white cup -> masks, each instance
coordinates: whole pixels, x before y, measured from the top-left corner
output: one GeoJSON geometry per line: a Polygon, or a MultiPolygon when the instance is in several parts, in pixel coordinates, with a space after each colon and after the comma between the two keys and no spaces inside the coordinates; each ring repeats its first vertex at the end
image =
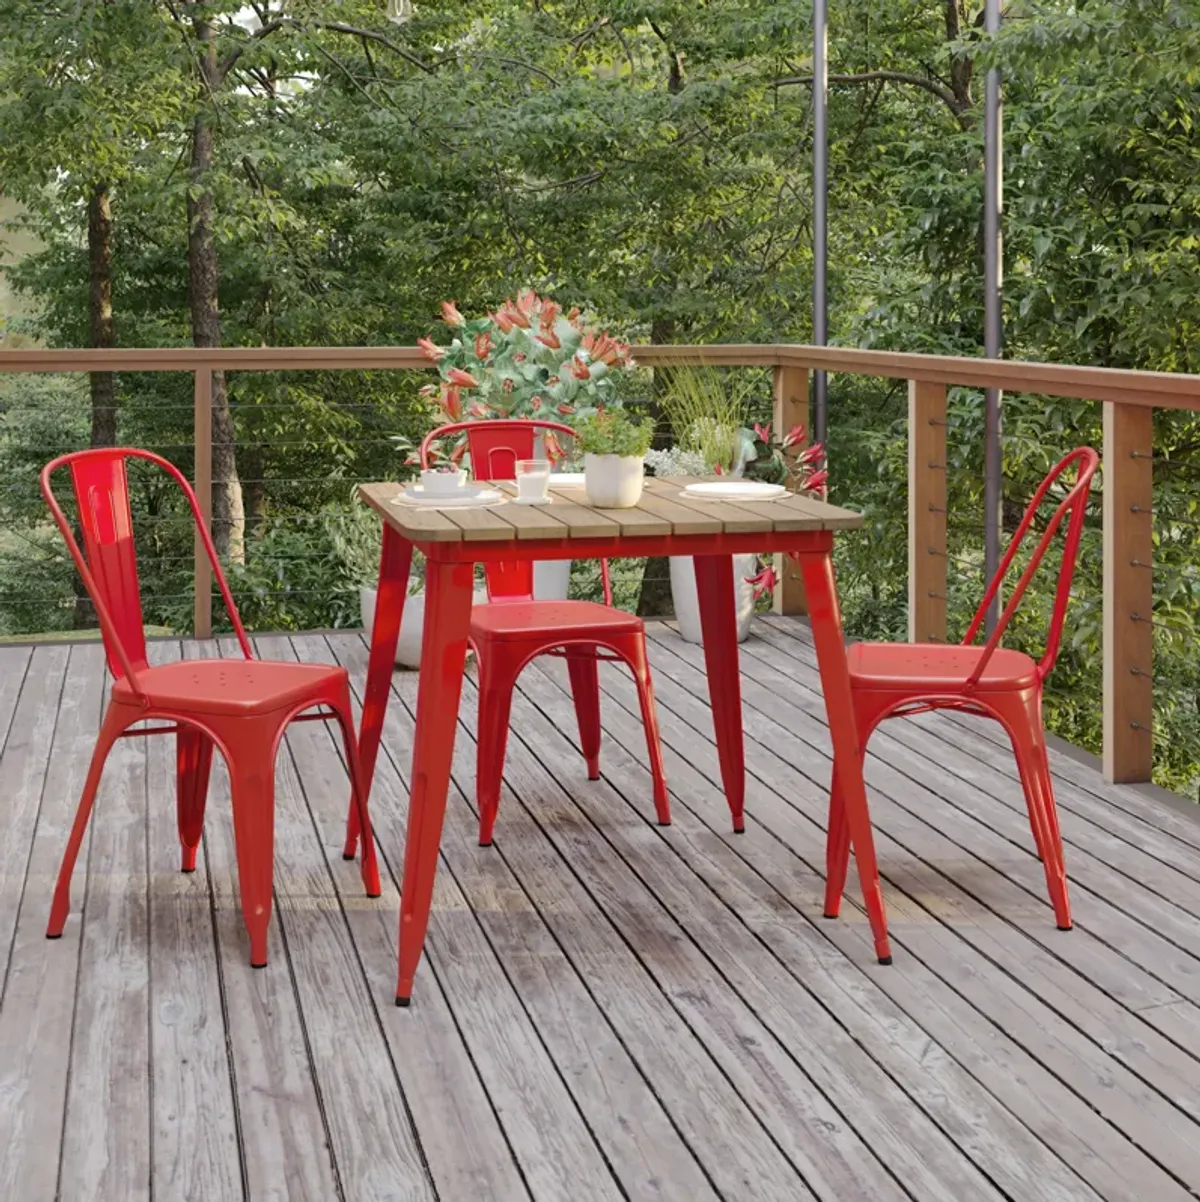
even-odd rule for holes
{"type": "Polygon", "coordinates": [[[516,462],[516,479],[518,500],[529,502],[543,501],[547,498],[551,464],[548,459],[529,459],[516,462]]]}

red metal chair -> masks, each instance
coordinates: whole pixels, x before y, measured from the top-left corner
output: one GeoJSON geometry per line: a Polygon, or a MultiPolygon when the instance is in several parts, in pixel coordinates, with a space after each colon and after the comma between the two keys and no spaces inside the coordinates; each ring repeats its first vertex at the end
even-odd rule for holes
{"type": "MultiPolygon", "coordinates": [[[[1067,931],[1071,925],[1062,843],[1046,749],[1042,716],[1042,684],[1053,668],[1059,648],[1092,478],[1100,460],[1096,452],[1086,447],[1071,452],[1052,469],[1036,491],[969,626],[962,645],[928,644],[855,644],[847,650],[860,755],[864,756],[869,736],[882,719],[942,709],[953,709],[995,718],[1005,727],[1013,746],[1027,802],[1032,833],[1045,873],[1058,927],[1067,931]],[[1053,538],[1069,514],[1050,628],[1041,661],[998,645],[1053,538]],[[1052,514],[992,633],[983,646],[972,645],[1023,540],[1052,487],[1072,465],[1078,465],[1075,481],[1052,514]]],[[[835,767],[831,788],[827,857],[826,917],[837,917],[847,872],[850,838],[835,767]]]]}
{"type": "MultiPolygon", "coordinates": [[[[533,599],[533,565],[529,560],[486,566],[489,602],[473,608],[469,638],[479,666],[479,710],[477,756],[477,797],[480,813],[479,844],[490,846],[499,802],[513,688],[523,667],[536,656],[548,653],[566,658],[588,778],[599,779],[600,701],[597,667],[599,660],[621,660],[631,669],[636,684],[647,741],[658,823],[668,825],[670,816],[643,624],[638,617],[613,608],[607,561],[601,563],[605,604],[581,601],[539,601],[533,599]]],[[[574,437],[570,427],[549,421],[501,419],[451,424],[432,431],[420,446],[421,465],[427,468],[433,441],[466,430],[473,474],[477,479],[514,480],[517,460],[533,458],[535,433],[541,430],[574,437]]]]}
{"type": "MultiPolygon", "coordinates": [[[[275,758],[284,730],[292,720],[337,720],[343,733],[359,827],[370,833],[366,795],[359,786],[359,764],[346,671],[340,667],[255,660],[191,486],[172,464],[152,453],[128,448],[103,448],[62,456],[49,463],[41,474],[41,489],[95,607],[114,684],[56,885],[47,932],[49,939],[61,936],[69,909],[71,876],[109,751],[118,738],[174,732],[177,750],[177,810],[183,872],[193,872],[202,829],[213,749],[219,747],[229,769],[242,906],[253,967],[266,966],[267,931],[271,915],[275,758]],[[184,491],[245,659],[193,660],[151,667],[147,661],[126,466],[127,459],[145,460],[164,470],[184,491]],[[52,491],[51,475],[62,466],[70,468],[86,557],[52,491]],[[169,724],[131,729],[148,719],[169,724]]],[[[367,896],[378,897],[381,891],[373,837],[365,838],[361,869],[367,896]]]]}

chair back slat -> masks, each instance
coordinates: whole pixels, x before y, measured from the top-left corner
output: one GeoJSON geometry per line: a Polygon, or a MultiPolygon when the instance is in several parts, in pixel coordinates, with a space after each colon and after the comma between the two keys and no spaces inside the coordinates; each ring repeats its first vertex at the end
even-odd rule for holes
{"type": "MultiPolygon", "coordinates": [[[[424,469],[429,464],[429,449],[436,440],[465,430],[473,473],[476,479],[515,481],[517,461],[534,457],[535,437],[539,432],[548,431],[574,437],[574,431],[561,423],[538,419],[494,419],[449,424],[435,429],[422,441],[419,461],[424,469]]],[[[533,600],[533,564],[529,561],[510,561],[487,564],[485,571],[489,600],[533,600]]],[[[601,562],[606,604],[611,604],[611,587],[606,560],[601,562]]]]}
{"type": "MultiPolygon", "coordinates": [[[[146,648],[126,463],[115,455],[75,460],[70,466],[84,556],[89,566],[97,595],[91,598],[99,613],[101,604],[111,617],[117,639],[131,665],[137,668],[147,665],[146,648]]],[[[106,648],[110,671],[119,680],[124,674],[123,665],[112,648],[106,648]]]]}
{"type": "Polygon", "coordinates": [[[61,456],[47,464],[40,475],[41,490],[97,614],[111,672],[117,680],[128,678],[138,696],[137,674],[148,667],[127,468],[128,459],[144,460],[166,472],[182,490],[245,659],[254,656],[191,484],[173,464],[159,456],[136,448],[98,448],[61,456]],[[83,545],[81,549],[72,526],[53,492],[52,477],[61,468],[69,468],[78,511],[78,526],[83,545]]]}
{"type": "Polygon", "coordinates": [[[1081,541],[1091,483],[1100,460],[1094,448],[1082,447],[1071,452],[1052,468],[1038,487],[1023,516],[964,636],[963,645],[972,644],[983,625],[987,614],[1022,543],[1033,524],[1049,491],[1071,467],[1077,465],[1075,482],[1052,514],[1007,602],[968,682],[972,686],[977,684],[1041,564],[1052,541],[1066,519],[1067,527],[1051,622],[1042,658],[1038,666],[1039,678],[1045,680],[1057,659],[1073,577],[1081,541]]]}

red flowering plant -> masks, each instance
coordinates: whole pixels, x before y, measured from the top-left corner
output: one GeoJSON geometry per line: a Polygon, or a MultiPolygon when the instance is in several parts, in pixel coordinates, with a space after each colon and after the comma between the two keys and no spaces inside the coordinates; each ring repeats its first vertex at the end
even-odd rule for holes
{"type": "Polygon", "coordinates": [[[634,368],[628,345],[588,325],[577,307],[565,313],[556,301],[527,290],[480,318],[467,320],[452,301],[442,303],[442,318],[451,332],[450,344],[442,346],[429,339],[419,339],[420,348],[436,364],[442,381],[423,390],[426,396],[436,399],[450,421],[495,418],[539,418],[559,421],[590,413],[617,400],[616,373],[634,368]]]}

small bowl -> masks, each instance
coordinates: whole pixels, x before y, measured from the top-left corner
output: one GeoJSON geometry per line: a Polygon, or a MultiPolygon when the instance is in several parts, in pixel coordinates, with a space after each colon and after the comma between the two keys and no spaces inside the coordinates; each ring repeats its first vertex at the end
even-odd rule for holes
{"type": "Polygon", "coordinates": [[[446,496],[458,493],[466,485],[467,473],[462,469],[445,470],[428,469],[421,471],[421,485],[425,494],[431,496],[446,496]]]}

